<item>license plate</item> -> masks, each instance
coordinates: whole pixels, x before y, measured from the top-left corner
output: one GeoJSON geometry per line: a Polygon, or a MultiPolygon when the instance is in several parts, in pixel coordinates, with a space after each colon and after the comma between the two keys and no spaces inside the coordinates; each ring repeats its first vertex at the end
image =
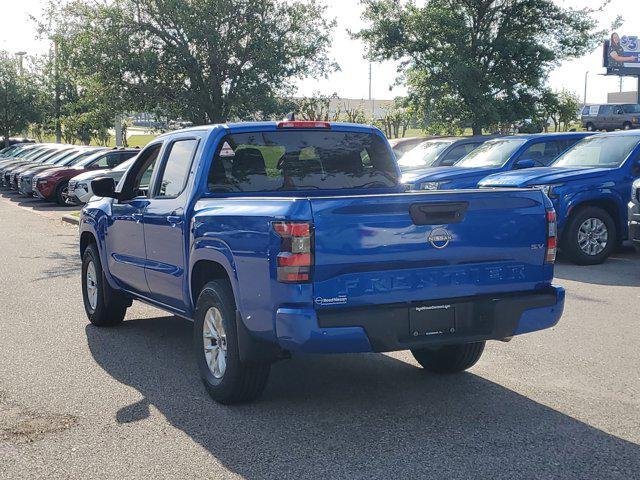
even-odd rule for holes
{"type": "Polygon", "coordinates": [[[455,306],[448,304],[440,304],[438,305],[427,305],[411,307],[409,315],[410,336],[438,335],[451,333],[455,333],[455,306]]]}

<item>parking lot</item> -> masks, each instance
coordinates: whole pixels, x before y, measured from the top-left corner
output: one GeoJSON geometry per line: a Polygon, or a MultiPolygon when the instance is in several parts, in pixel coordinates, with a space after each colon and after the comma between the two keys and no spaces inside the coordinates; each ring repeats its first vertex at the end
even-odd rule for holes
{"type": "Polygon", "coordinates": [[[423,372],[408,353],[296,357],[276,365],[263,399],[250,405],[227,407],[212,403],[199,379],[192,356],[190,323],[136,302],[122,327],[102,330],[88,324],[82,307],[76,229],[59,221],[64,211],[32,200],[21,203],[7,194],[0,196],[0,261],[2,329],[0,360],[0,477],[5,478],[364,478],[637,478],[640,467],[640,334],[637,311],[640,304],[640,255],[628,249],[596,267],[579,267],[561,261],[556,270],[557,281],[567,289],[566,313],[556,328],[516,338],[509,343],[490,342],[481,361],[467,373],[444,377],[423,372]]]}

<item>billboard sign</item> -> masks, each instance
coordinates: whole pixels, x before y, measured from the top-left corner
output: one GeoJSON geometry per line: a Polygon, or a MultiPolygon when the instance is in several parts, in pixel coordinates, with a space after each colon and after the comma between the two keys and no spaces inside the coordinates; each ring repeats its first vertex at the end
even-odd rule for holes
{"type": "Polygon", "coordinates": [[[609,40],[605,41],[603,55],[603,63],[608,75],[633,76],[640,76],[640,37],[625,35],[621,36],[614,32],[611,36],[609,40]]]}

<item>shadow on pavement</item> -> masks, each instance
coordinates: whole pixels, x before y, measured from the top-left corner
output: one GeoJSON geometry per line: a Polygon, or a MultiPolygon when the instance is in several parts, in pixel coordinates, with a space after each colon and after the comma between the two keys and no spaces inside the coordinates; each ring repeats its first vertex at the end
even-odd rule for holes
{"type": "Polygon", "coordinates": [[[625,248],[623,252],[618,252],[610,256],[603,264],[591,266],[582,266],[573,264],[568,260],[561,257],[555,267],[555,278],[560,279],[581,282],[589,284],[617,286],[640,286],[640,254],[636,253],[634,249],[630,248],[625,248]]]}
{"type": "Polygon", "coordinates": [[[22,207],[27,207],[37,211],[41,211],[45,212],[54,211],[66,212],[79,210],[80,206],[67,205],[63,206],[59,205],[56,203],[43,200],[38,198],[22,195],[15,191],[5,190],[0,191],[3,197],[22,207]]]}
{"type": "Polygon", "coordinates": [[[172,316],[128,321],[114,330],[86,326],[87,342],[97,363],[116,380],[137,389],[144,399],[120,408],[115,419],[120,423],[136,422],[149,416],[149,405],[155,406],[173,426],[190,436],[232,471],[248,479],[275,478],[527,478],[634,478],[640,467],[640,446],[602,431],[469,372],[453,376],[435,376],[409,364],[383,355],[306,356],[275,364],[264,398],[254,404],[228,407],[211,402],[199,380],[191,349],[192,323],[172,316]]]}

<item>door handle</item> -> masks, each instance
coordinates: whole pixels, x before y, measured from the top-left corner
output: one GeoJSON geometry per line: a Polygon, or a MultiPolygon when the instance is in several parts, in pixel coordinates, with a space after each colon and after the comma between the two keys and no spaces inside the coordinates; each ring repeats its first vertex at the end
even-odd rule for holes
{"type": "Polygon", "coordinates": [[[143,217],[143,214],[141,213],[134,213],[130,216],[135,220],[136,223],[140,223],[143,217]]]}
{"type": "Polygon", "coordinates": [[[168,215],[166,218],[167,222],[173,227],[177,225],[182,223],[183,219],[182,220],[182,216],[174,215],[168,215]]]}

